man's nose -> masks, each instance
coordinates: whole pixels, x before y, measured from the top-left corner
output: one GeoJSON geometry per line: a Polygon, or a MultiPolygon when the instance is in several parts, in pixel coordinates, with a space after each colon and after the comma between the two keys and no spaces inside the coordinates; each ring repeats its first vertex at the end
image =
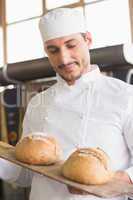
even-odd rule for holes
{"type": "Polygon", "coordinates": [[[60,59],[62,63],[63,64],[67,64],[69,62],[70,58],[70,52],[68,50],[64,49],[62,49],[60,53],[60,59]]]}

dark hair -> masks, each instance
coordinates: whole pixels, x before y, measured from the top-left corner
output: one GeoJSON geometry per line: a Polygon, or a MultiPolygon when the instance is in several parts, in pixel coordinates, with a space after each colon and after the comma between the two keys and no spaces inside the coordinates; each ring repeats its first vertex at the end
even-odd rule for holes
{"type": "Polygon", "coordinates": [[[81,33],[82,36],[85,40],[86,38],[86,33],[81,33]]]}

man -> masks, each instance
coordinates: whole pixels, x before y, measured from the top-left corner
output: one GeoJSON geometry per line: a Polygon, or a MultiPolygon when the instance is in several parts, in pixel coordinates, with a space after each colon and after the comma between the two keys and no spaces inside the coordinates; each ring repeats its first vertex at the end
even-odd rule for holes
{"type": "MultiPolygon", "coordinates": [[[[104,76],[100,72],[97,66],[90,65],[90,56],[88,51],[92,41],[90,33],[86,31],[83,18],[79,12],[74,9],[63,8],[59,8],[48,13],[42,17],[39,24],[45,50],[48,56],[50,62],[57,75],[57,82],[54,86],[32,98],[26,112],[23,125],[23,131],[24,135],[33,132],[43,132],[45,134],[54,136],[61,144],[63,150],[64,160],[72,153],[76,146],[81,147],[100,147],[111,157],[111,166],[112,170],[116,171],[115,176],[119,179],[128,183],[132,183],[133,179],[132,154],[133,156],[133,108],[133,87],[119,80],[104,76]]],[[[7,163],[7,161],[1,160],[1,165],[0,177],[10,181],[15,181],[21,185],[29,185],[32,181],[30,199],[31,200],[89,200],[102,199],[71,187],[68,187],[62,184],[37,174],[33,174],[17,166],[7,163]]],[[[116,197],[109,200],[124,200],[126,197],[116,197]]]]}

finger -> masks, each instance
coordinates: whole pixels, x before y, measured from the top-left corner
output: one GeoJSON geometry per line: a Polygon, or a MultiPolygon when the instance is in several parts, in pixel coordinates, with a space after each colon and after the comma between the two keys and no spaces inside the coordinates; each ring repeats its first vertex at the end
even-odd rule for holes
{"type": "Polygon", "coordinates": [[[84,195],[88,195],[88,193],[82,190],[69,186],[68,185],[68,189],[70,193],[75,194],[84,195]]]}

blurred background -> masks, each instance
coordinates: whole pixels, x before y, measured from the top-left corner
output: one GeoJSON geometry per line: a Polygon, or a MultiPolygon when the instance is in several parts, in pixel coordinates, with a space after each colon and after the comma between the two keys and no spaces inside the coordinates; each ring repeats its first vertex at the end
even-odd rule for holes
{"type": "MultiPolygon", "coordinates": [[[[108,76],[113,76],[131,84],[133,83],[133,49],[132,45],[133,39],[133,0],[27,0],[20,1],[16,0],[0,0],[0,140],[4,141],[14,146],[21,136],[23,117],[28,103],[31,98],[32,97],[39,92],[48,88],[56,82],[55,74],[48,61],[47,56],[44,51],[38,27],[38,21],[43,14],[56,7],[72,7],[81,11],[84,15],[88,31],[92,33],[93,43],[91,49],[91,62],[98,64],[102,72],[108,76]]],[[[30,188],[23,189],[13,185],[0,181],[0,200],[28,200],[29,192],[30,188]]]]}

